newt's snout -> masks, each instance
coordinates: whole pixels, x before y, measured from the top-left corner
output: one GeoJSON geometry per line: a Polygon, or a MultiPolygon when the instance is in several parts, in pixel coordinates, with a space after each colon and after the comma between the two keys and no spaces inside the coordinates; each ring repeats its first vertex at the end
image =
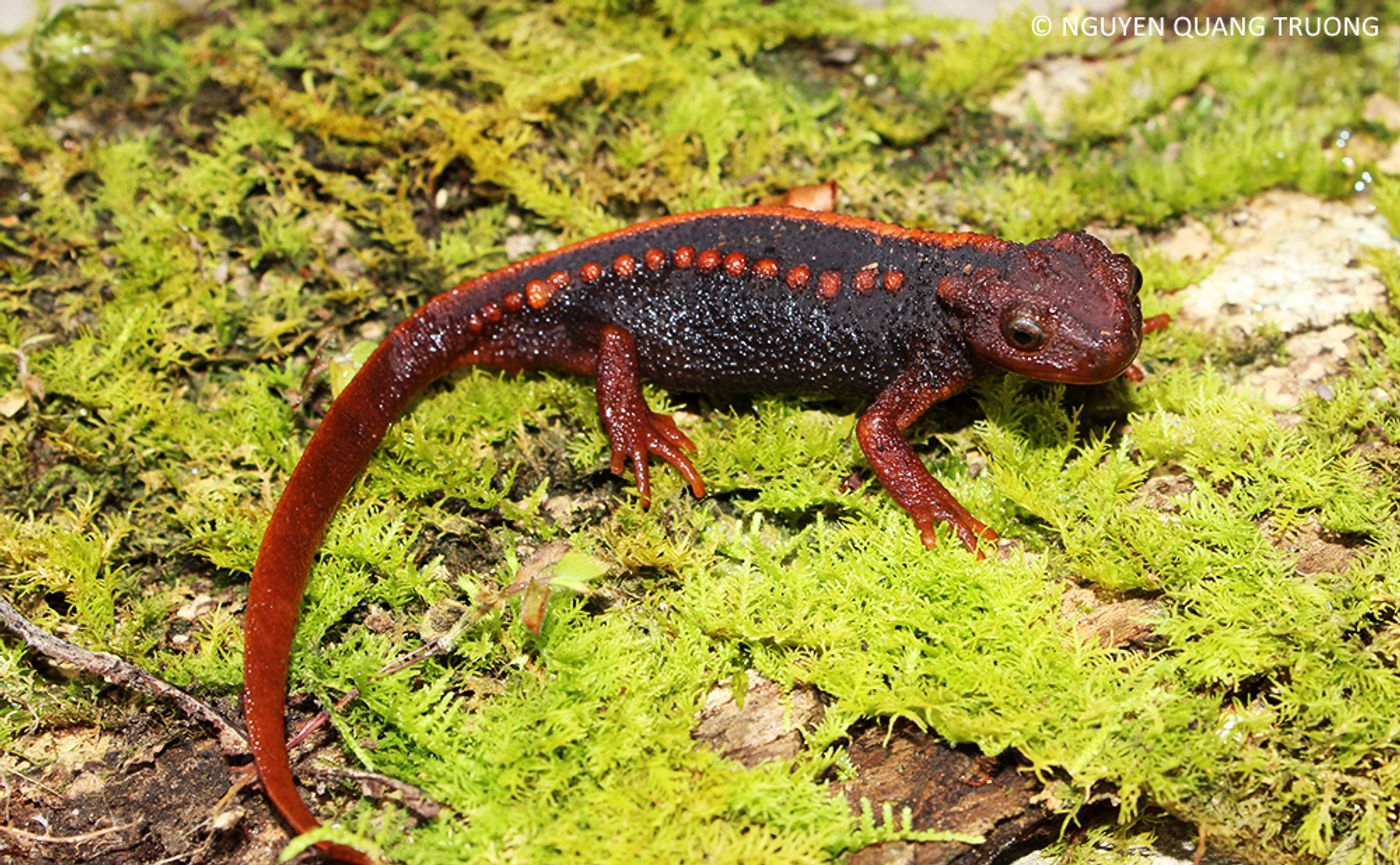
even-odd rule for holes
{"type": "Polygon", "coordinates": [[[1141,319],[1139,314],[1135,325],[1125,332],[1111,335],[1103,331],[1094,342],[1095,350],[1084,353],[1085,364],[1076,371],[1073,378],[1058,379],[1069,383],[1094,384],[1109,381],[1122,374],[1134,362],[1141,343],[1141,319]]]}

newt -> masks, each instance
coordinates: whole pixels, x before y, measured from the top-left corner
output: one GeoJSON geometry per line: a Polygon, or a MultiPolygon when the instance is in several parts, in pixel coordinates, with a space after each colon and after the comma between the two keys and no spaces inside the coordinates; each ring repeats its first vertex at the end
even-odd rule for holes
{"type": "MultiPolygon", "coordinates": [[[[332,514],[392,423],[419,390],[451,371],[474,363],[511,371],[550,370],[595,377],[599,413],[611,446],[610,470],[621,475],[630,462],[642,505],[651,502],[649,459],[655,455],[674,467],[699,497],[705,484],[688,456],[695,447],[669,416],[651,411],[642,393],[642,380],[685,391],[806,393],[870,400],[855,426],[859,445],[883,487],[911,517],[927,546],[935,545],[937,524],[946,524],[970,551],[997,534],[970,514],[928,471],[901,433],[933,406],[961,391],[982,373],[1006,371],[1053,382],[1090,384],[1108,381],[1131,367],[1145,330],[1138,297],[1143,277],[1131,260],[1084,232],[1066,232],[1024,245],[982,234],[933,232],[781,204],[717,209],[658,218],[537,256],[470,280],[434,297],[392,330],[332,404],[307,446],[270,518],[253,571],[245,621],[244,712],[256,769],[273,804],[299,833],[319,825],[295,789],[285,741],[285,701],[290,649],[311,562],[332,514]]],[[[324,842],[323,851],[345,862],[368,863],[363,852],[324,842]]]]}

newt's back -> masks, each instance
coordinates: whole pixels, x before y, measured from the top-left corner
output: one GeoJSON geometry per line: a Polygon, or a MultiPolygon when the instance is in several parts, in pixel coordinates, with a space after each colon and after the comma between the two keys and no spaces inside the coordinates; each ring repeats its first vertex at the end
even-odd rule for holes
{"type": "Polygon", "coordinates": [[[779,391],[872,396],[907,366],[913,351],[940,353],[964,351],[950,314],[939,305],[936,290],[940,278],[968,267],[998,266],[1011,244],[976,235],[914,232],[877,222],[787,208],[746,208],[705,212],[621,232],[577,250],[566,250],[554,262],[570,279],[531,325],[544,331],[618,325],[634,335],[642,377],[665,386],[704,391],[779,391]]]}

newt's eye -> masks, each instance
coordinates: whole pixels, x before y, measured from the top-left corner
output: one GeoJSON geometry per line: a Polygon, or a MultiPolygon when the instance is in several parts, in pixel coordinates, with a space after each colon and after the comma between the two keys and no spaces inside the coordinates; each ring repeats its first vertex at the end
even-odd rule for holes
{"type": "Polygon", "coordinates": [[[1003,318],[1001,330],[1004,337],[1011,346],[1021,351],[1033,351],[1038,349],[1044,344],[1046,337],[1044,330],[1036,320],[1023,310],[1013,310],[1003,318]]]}
{"type": "Polygon", "coordinates": [[[1138,296],[1143,286],[1143,276],[1139,268],[1133,265],[1133,273],[1132,294],[1133,298],[1138,296]]]}

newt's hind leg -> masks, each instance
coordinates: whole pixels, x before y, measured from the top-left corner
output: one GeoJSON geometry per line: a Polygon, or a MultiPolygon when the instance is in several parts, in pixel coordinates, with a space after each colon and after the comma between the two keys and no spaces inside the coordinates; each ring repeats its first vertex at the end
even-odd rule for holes
{"type": "Polygon", "coordinates": [[[768,205],[776,204],[800,208],[817,212],[834,212],[839,190],[838,184],[834,181],[828,181],[824,183],[793,188],[780,195],[772,196],[762,199],[759,204],[768,205]]]}
{"type": "Polygon", "coordinates": [[[696,496],[704,496],[705,490],[701,477],[685,454],[695,450],[694,444],[678,429],[671,416],[651,411],[641,390],[634,339],[624,328],[609,325],[602,328],[596,368],[596,387],[599,412],[611,446],[611,472],[620,475],[624,473],[626,461],[632,461],[640,500],[644,507],[650,505],[649,455],[656,454],[672,465],[688,483],[696,496]]]}

